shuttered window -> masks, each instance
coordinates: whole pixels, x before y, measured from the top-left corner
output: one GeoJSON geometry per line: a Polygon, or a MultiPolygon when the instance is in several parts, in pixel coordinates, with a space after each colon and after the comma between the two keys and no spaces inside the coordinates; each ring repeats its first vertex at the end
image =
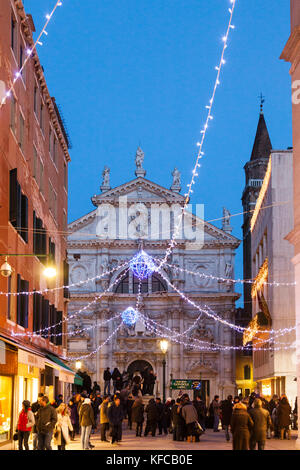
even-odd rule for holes
{"type": "Polygon", "coordinates": [[[42,329],[41,336],[45,338],[48,338],[49,332],[48,330],[49,326],[49,300],[43,298],[42,305],[42,329]]]}
{"type": "Polygon", "coordinates": [[[10,178],[9,199],[10,197],[9,206],[9,219],[11,223],[16,229],[27,244],[28,240],[28,199],[26,195],[22,194],[20,185],[17,179],[17,169],[10,170],[10,178]]]}
{"type": "Polygon", "coordinates": [[[63,326],[61,322],[62,322],[62,311],[57,311],[56,314],[56,326],[55,331],[57,336],[56,337],[56,345],[61,346],[63,343],[62,338],[63,326]]]}
{"type": "Polygon", "coordinates": [[[20,274],[17,274],[17,292],[21,293],[21,294],[17,296],[17,324],[25,328],[28,328],[28,314],[29,298],[28,294],[24,293],[29,291],[29,281],[24,280],[22,279],[20,274]]]}

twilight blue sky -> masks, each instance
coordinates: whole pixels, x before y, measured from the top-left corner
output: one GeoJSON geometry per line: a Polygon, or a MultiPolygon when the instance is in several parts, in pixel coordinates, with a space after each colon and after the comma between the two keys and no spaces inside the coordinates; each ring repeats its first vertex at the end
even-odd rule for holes
{"type": "MultiPolygon", "coordinates": [[[[89,198],[99,191],[103,166],[108,165],[111,169],[111,183],[114,187],[134,178],[134,159],[136,148],[140,143],[145,153],[146,178],[168,187],[172,180],[171,173],[175,166],[182,172],[183,193],[190,179],[202,127],[206,116],[205,106],[210,97],[229,16],[229,0],[63,0],[63,6],[57,10],[47,29],[48,33],[38,51],[51,95],[55,97],[62,110],[73,146],[69,171],[69,222],[94,209],[89,198]]],[[[226,206],[232,214],[242,212],[241,196],[244,185],[244,165],[250,157],[259,115],[259,93],[266,96],[265,116],[274,149],[284,149],[292,145],[289,65],[278,59],[290,33],[289,4],[288,0],[238,0],[233,22],[236,28],[231,34],[214,109],[204,149],[205,154],[191,203],[205,203],[205,219],[211,220],[222,216],[222,207],[226,206]]],[[[24,0],[26,12],[32,14],[38,33],[45,22],[45,15],[52,10],[56,0],[24,0]]],[[[242,215],[232,218],[235,236],[241,238],[242,215]]],[[[242,247],[238,250],[236,276],[242,276],[242,247]]]]}

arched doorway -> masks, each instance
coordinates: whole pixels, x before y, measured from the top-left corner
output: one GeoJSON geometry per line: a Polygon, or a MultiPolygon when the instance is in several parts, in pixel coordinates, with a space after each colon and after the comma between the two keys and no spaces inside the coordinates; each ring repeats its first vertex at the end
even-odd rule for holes
{"type": "Polygon", "coordinates": [[[140,373],[144,371],[148,366],[149,370],[153,369],[152,365],[147,361],[143,360],[135,360],[128,366],[127,371],[130,377],[131,376],[132,376],[134,372],[139,371],[140,373]]]}

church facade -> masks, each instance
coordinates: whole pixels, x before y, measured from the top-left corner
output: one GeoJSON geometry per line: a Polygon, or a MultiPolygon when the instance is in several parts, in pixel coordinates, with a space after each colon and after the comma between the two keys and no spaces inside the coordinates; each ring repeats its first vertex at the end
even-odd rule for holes
{"type": "Polygon", "coordinates": [[[231,234],[230,213],[224,208],[222,229],[204,221],[200,216],[201,208],[185,214],[178,230],[178,216],[186,198],[181,193],[180,172],[175,168],[172,174],[173,184],[169,190],[145,178],[146,172],[143,166],[144,155],[140,147],[136,154],[136,178],[115,188],[110,187],[110,168],[104,167],[101,194],[91,197],[95,209],[69,225],[68,248],[68,261],[70,268],[70,299],[68,311],[69,318],[68,357],[86,356],[82,360],[82,367],[100,384],[103,392],[103,373],[106,367],[133,372],[149,365],[157,376],[154,393],[162,397],[163,369],[163,354],[159,346],[160,339],[165,338],[170,342],[166,356],[166,394],[175,396],[176,390],[172,392],[171,381],[188,379],[198,381],[202,396],[208,401],[217,393],[222,398],[236,391],[235,376],[235,351],[229,348],[220,350],[214,345],[235,346],[234,330],[218,320],[216,316],[231,323],[235,323],[235,302],[240,296],[234,292],[234,267],[235,253],[240,241],[231,234]],[[159,272],[154,271],[149,277],[140,281],[128,266],[131,259],[142,249],[159,264],[164,258],[172,236],[176,242],[171,254],[159,272]],[[137,309],[143,316],[132,327],[121,322],[119,315],[129,307],[137,309]],[[194,348],[196,339],[204,348],[194,348]]]}

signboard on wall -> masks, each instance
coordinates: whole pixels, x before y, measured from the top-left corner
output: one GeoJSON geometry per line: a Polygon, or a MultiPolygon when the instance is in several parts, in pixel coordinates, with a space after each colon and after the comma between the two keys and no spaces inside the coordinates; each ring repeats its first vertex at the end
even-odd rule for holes
{"type": "Polygon", "coordinates": [[[37,367],[40,369],[44,369],[45,367],[45,361],[43,357],[34,354],[24,350],[20,349],[18,349],[18,362],[22,364],[28,365],[32,367],[37,367]]]}
{"type": "Polygon", "coordinates": [[[200,387],[201,383],[201,380],[193,379],[175,379],[171,381],[171,389],[176,390],[194,390],[200,387]]]}

